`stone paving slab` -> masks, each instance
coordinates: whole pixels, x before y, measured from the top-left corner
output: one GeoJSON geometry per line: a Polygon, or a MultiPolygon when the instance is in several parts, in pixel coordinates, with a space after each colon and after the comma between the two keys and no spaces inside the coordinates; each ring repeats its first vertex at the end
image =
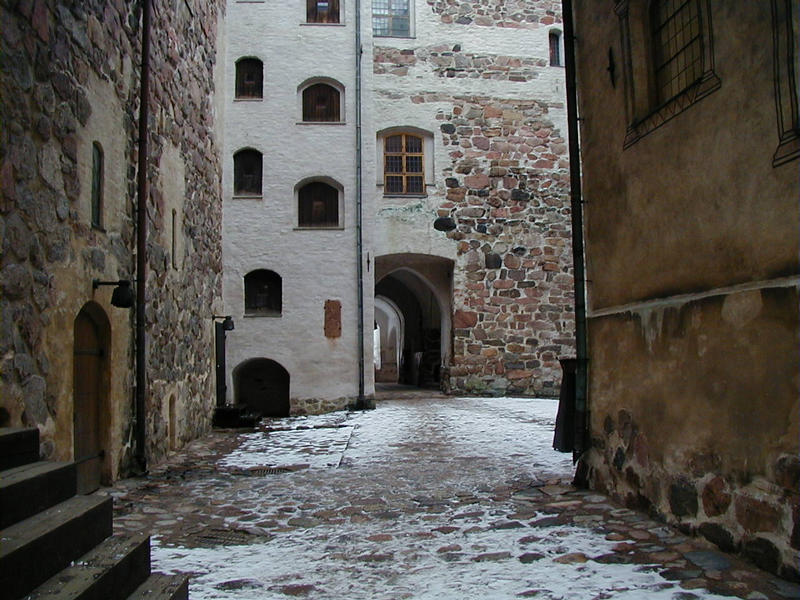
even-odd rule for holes
{"type": "Polygon", "coordinates": [[[265,423],[257,432],[216,432],[195,442],[143,478],[126,480],[106,491],[115,497],[115,526],[122,531],[152,530],[155,569],[191,574],[190,593],[194,600],[225,598],[453,598],[631,599],[714,600],[727,597],[776,600],[800,597],[798,586],[778,579],[714,547],[613,503],[603,495],[571,486],[571,459],[550,449],[556,402],[514,399],[416,399],[379,402],[376,411],[265,423]],[[246,473],[253,465],[288,468],[260,476],[246,473]]]}

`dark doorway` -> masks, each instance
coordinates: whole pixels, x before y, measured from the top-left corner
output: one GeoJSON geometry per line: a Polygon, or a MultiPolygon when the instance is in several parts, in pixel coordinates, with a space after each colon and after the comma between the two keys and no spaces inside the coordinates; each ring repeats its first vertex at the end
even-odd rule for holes
{"type": "Polygon", "coordinates": [[[73,396],[73,419],[74,457],[77,467],[77,485],[78,493],[86,494],[94,491],[100,486],[103,467],[107,401],[108,361],[108,342],[110,327],[106,316],[101,308],[93,303],[89,303],[80,311],[75,320],[74,325],[73,396]]]}
{"type": "Polygon", "coordinates": [[[249,360],[239,365],[233,372],[235,399],[237,405],[245,405],[252,411],[257,412],[266,417],[282,417],[289,416],[290,409],[289,394],[290,377],[288,371],[278,363],[269,359],[258,358],[249,360]]]}

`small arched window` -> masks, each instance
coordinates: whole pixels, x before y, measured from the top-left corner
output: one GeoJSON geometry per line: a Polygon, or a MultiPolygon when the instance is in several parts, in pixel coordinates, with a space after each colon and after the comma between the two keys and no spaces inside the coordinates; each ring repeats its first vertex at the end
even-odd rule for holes
{"type": "Polygon", "coordinates": [[[241,58],[236,63],[236,77],[235,98],[240,99],[263,98],[263,65],[262,61],[256,58],[241,58]]]}
{"type": "Polygon", "coordinates": [[[549,33],[549,50],[550,66],[563,66],[561,52],[561,32],[557,30],[551,30],[549,33]]]}
{"type": "Polygon", "coordinates": [[[298,191],[298,226],[303,227],[339,227],[339,190],[324,182],[317,181],[306,184],[298,191]]]}
{"type": "Polygon", "coordinates": [[[305,88],[302,93],[303,115],[303,122],[337,122],[341,121],[340,106],[340,94],[339,90],[329,84],[321,83],[316,83],[305,88]]]}
{"type": "Polygon", "coordinates": [[[306,0],[307,4],[307,23],[340,23],[339,8],[339,0],[306,0]]]}
{"type": "Polygon", "coordinates": [[[102,228],[103,207],[104,163],[103,149],[97,141],[92,144],[92,169],[91,192],[91,226],[98,228],[102,228]]]}
{"type": "Polygon", "coordinates": [[[238,152],[234,155],[234,195],[239,196],[262,196],[262,154],[256,150],[250,149],[245,149],[238,152]]]}
{"type": "Polygon", "coordinates": [[[245,314],[249,315],[272,316],[280,316],[282,311],[282,279],[278,274],[270,270],[260,269],[249,272],[244,278],[245,298],[245,314]]]}

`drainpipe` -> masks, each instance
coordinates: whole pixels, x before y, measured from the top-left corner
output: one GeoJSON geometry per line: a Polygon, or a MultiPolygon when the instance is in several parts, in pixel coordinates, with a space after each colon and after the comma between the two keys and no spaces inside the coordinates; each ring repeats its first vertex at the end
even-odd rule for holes
{"type": "Polygon", "coordinates": [[[573,457],[575,462],[589,448],[588,432],[587,377],[588,365],[585,276],[581,180],[581,170],[577,97],[574,24],[573,18],[572,0],[562,0],[562,13],[564,29],[566,91],[569,145],[571,212],[575,307],[576,345],[577,360],[575,386],[575,431],[573,457]]]}
{"type": "Polygon", "coordinates": [[[362,94],[362,81],[361,77],[362,61],[361,28],[361,0],[355,0],[355,100],[356,122],[356,225],[357,263],[357,300],[358,308],[357,312],[358,358],[359,375],[358,384],[358,396],[356,401],[355,408],[361,410],[372,407],[367,405],[364,393],[365,387],[365,378],[364,313],[363,250],[362,221],[362,94]]]}
{"type": "Polygon", "coordinates": [[[147,465],[145,444],[146,440],[146,407],[147,387],[146,373],[145,304],[147,255],[146,251],[147,231],[147,207],[148,187],[147,174],[148,152],[148,124],[149,112],[148,108],[150,69],[149,61],[150,49],[151,0],[142,0],[141,74],[140,79],[140,102],[138,134],[137,199],[136,276],[137,286],[135,339],[136,359],[135,383],[136,387],[135,406],[135,458],[141,471],[146,472],[147,465]]]}

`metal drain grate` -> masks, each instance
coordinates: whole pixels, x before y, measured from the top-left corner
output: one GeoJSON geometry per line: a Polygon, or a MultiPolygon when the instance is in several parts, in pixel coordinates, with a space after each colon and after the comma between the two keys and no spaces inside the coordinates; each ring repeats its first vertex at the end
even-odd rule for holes
{"type": "Polygon", "coordinates": [[[284,467],[254,467],[244,471],[242,474],[252,476],[260,476],[273,475],[287,473],[292,472],[292,469],[284,467]]]}
{"type": "Polygon", "coordinates": [[[246,531],[237,529],[207,528],[192,534],[186,539],[190,547],[202,547],[209,548],[221,546],[240,545],[246,545],[258,541],[263,541],[264,538],[250,533],[246,531]]]}

